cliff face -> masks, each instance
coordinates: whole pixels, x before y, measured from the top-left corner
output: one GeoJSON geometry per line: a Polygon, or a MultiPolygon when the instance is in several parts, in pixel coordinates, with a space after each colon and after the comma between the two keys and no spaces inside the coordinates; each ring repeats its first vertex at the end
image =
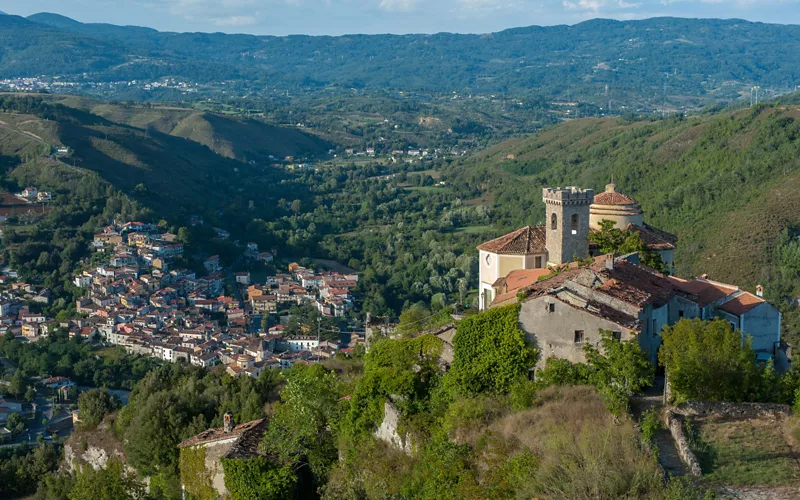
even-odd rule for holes
{"type": "Polygon", "coordinates": [[[113,435],[108,422],[104,422],[95,429],[91,430],[76,430],[64,444],[64,455],[61,470],[71,473],[88,465],[96,470],[106,467],[109,459],[113,457],[119,459],[123,464],[127,463],[127,458],[124,453],[123,443],[113,435]]]}

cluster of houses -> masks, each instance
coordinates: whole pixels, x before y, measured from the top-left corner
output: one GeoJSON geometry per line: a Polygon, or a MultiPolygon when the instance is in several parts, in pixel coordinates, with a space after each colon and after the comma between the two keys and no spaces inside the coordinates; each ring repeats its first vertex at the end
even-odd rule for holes
{"type": "MultiPolygon", "coordinates": [[[[265,284],[252,284],[249,272],[233,273],[233,284],[246,300],[225,295],[226,278],[219,256],[211,256],[203,261],[204,275],[174,265],[184,250],[172,234],[163,232],[156,226],[135,221],[107,227],[95,236],[92,245],[107,256],[106,261],[95,268],[82,271],[74,276],[74,284],[85,291],[85,296],[76,303],[77,311],[82,317],[58,326],[69,328],[70,336],[79,335],[84,338],[101,338],[130,352],[173,362],[178,360],[204,367],[223,364],[231,375],[259,376],[264,369],[289,367],[298,362],[313,362],[333,356],[339,349],[339,343],[321,340],[317,335],[290,337],[284,335],[285,325],[280,324],[257,334],[264,315],[273,315],[296,304],[310,304],[327,317],[342,317],[353,304],[351,289],[357,285],[358,276],[326,272],[318,273],[295,264],[289,266],[290,273],[268,277],[265,284]]],[[[272,261],[273,252],[259,252],[257,244],[249,243],[244,255],[252,260],[272,261]]]]}
{"type": "Polygon", "coordinates": [[[16,281],[8,275],[0,275],[0,334],[4,334],[10,331],[16,335],[31,338],[37,337],[41,334],[46,333],[56,325],[54,321],[42,314],[31,310],[29,303],[47,305],[54,299],[49,288],[16,281]]]}
{"type": "Polygon", "coordinates": [[[47,202],[52,201],[52,193],[47,191],[41,191],[35,187],[27,187],[21,192],[14,195],[28,202],[47,202]]]}
{"type": "Polygon", "coordinates": [[[246,292],[247,299],[253,312],[259,314],[275,314],[282,306],[301,305],[308,304],[313,305],[322,316],[330,318],[342,318],[354,307],[354,300],[351,290],[357,286],[359,277],[356,273],[344,274],[328,271],[317,271],[292,263],[289,267],[289,274],[279,274],[267,278],[264,284],[249,285],[246,292]]]}

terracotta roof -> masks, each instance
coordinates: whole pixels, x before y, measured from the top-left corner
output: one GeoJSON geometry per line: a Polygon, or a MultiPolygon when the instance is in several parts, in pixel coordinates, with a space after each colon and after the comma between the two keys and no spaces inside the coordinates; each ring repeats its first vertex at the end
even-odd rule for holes
{"type": "Polygon", "coordinates": [[[574,278],[578,275],[585,269],[589,269],[598,270],[603,267],[607,256],[603,255],[594,257],[594,262],[586,268],[580,268],[578,263],[575,262],[567,264],[569,268],[564,271],[545,280],[538,280],[528,286],[522,286],[518,289],[497,295],[492,302],[492,307],[515,303],[519,291],[530,291],[529,297],[535,296],[559,286],[568,280],[574,278]]]}
{"type": "Polygon", "coordinates": [[[531,285],[537,282],[539,278],[553,272],[547,268],[540,268],[538,269],[527,269],[515,270],[509,273],[506,277],[498,279],[492,286],[496,288],[503,287],[508,291],[517,290],[523,287],[531,285]]]}
{"type": "Polygon", "coordinates": [[[601,270],[598,274],[604,278],[599,290],[606,294],[638,307],[644,307],[648,305],[652,305],[657,308],[669,302],[676,291],[669,280],[664,276],[623,260],[615,263],[613,270],[601,270]]]}
{"type": "Polygon", "coordinates": [[[625,230],[638,232],[643,242],[649,249],[654,251],[675,249],[677,242],[677,236],[649,225],[645,223],[642,227],[634,224],[629,224],[625,230]]]}
{"type": "Polygon", "coordinates": [[[738,291],[738,287],[708,280],[685,280],[675,277],[667,277],[674,287],[686,293],[692,294],[697,297],[697,303],[702,307],[707,306],[729,295],[738,291]]]}
{"type": "Polygon", "coordinates": [[[636,205],[637,203],[635,200],[628,196],[614,191],[615,192],[605,192],[595,195],[593,203],[597,205],[617,206],[624,205],[636,205]]]}
{"type": "Polygon", "coordinates": [[[500,254],[524,255],[529,254],[542,253],[546,253],[546,235],[545,226],[527,226],[493,240],[484,243],[476,248],[479,250],[500,254]]]}
{"type": "Polygon", "coordinates": [[[251,430],[258,431],[263,429],[267,420],[264,418],[235,426],[229,433],[224,432],[224,428],[214,428],[208,429],[197,435],[182,442],[177,446],[180,448],[204,444],[225,439],[241,436],[251,430]]]}
{"type": "Polygon", "coordinates": [[[757,306],[765,302],[764,300],[748,292],[744,292],[738,296],[724,303],[720,307],[720,309],[734,315],[739,316],[746,313],[757,306]]]}

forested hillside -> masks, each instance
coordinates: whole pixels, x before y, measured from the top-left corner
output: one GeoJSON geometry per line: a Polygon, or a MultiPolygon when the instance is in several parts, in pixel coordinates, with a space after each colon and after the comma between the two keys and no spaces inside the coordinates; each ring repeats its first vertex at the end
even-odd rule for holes
{"type": "Polygon", "coordinates": [[[707,92],[726,99],[737,98],[743,84],[757,82],[774,90],[792,88],[798,84],[797,50],[800,28],[743,21],[660,18],[638,21],[591,20],[574,26],[525,27],[484,35],[437,34],[433,35],[375,35],[262,37],[239,35],[159,32],[145,28],[80,23],[54,14],[38,14],[26,19],[15,16],[0,17],[0,76],[71,75],[87,72],[95,79],[110,81],[175,77],[202,82],[238,81],[240,86],[259,88],[320,88],[331,85],[346,88],[382,88],[431,91],[518,92],[541,91],[549,95],[609,99],[606,83],[611,87],[613,100],[635,97],[662,102],[666,75],[669,94],[701,99],[707,92]]]}
{"type": "Polygon", "coordinates": [[[659,120],[587,119],[571,121],[529,137],[504,142],[448,169],[444,176],[458,188],[490,200],[493,222],[499,228],[507,229],[543,221],[544,207],[538,195],[541,187],[575,185],[600,189],[613,179],[622,191],[639,199],[648,222],[679,235],[677,259],[678,273],[685,275],[708,273],[713,277],[752,287],[759,281],[769,279],[774,262],[771,252],[782,230],[794,231],[800,223],[800,160],[800,109],[794,106],[762,105],[757,108],[659,120]]]}

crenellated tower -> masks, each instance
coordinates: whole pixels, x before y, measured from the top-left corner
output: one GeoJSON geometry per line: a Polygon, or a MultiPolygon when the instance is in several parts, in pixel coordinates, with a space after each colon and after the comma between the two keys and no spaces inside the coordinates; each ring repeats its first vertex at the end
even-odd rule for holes
{"type": "Polygon", "coordinates": [[[548,265],[559,265],[571,262],[576,258],[583,259],[589,256],[590,207],[594,199],[594,190],[568,187],[564,189],[543,188],[543,200],[546,205],[546,245],[548,253],[548,265]]]}

